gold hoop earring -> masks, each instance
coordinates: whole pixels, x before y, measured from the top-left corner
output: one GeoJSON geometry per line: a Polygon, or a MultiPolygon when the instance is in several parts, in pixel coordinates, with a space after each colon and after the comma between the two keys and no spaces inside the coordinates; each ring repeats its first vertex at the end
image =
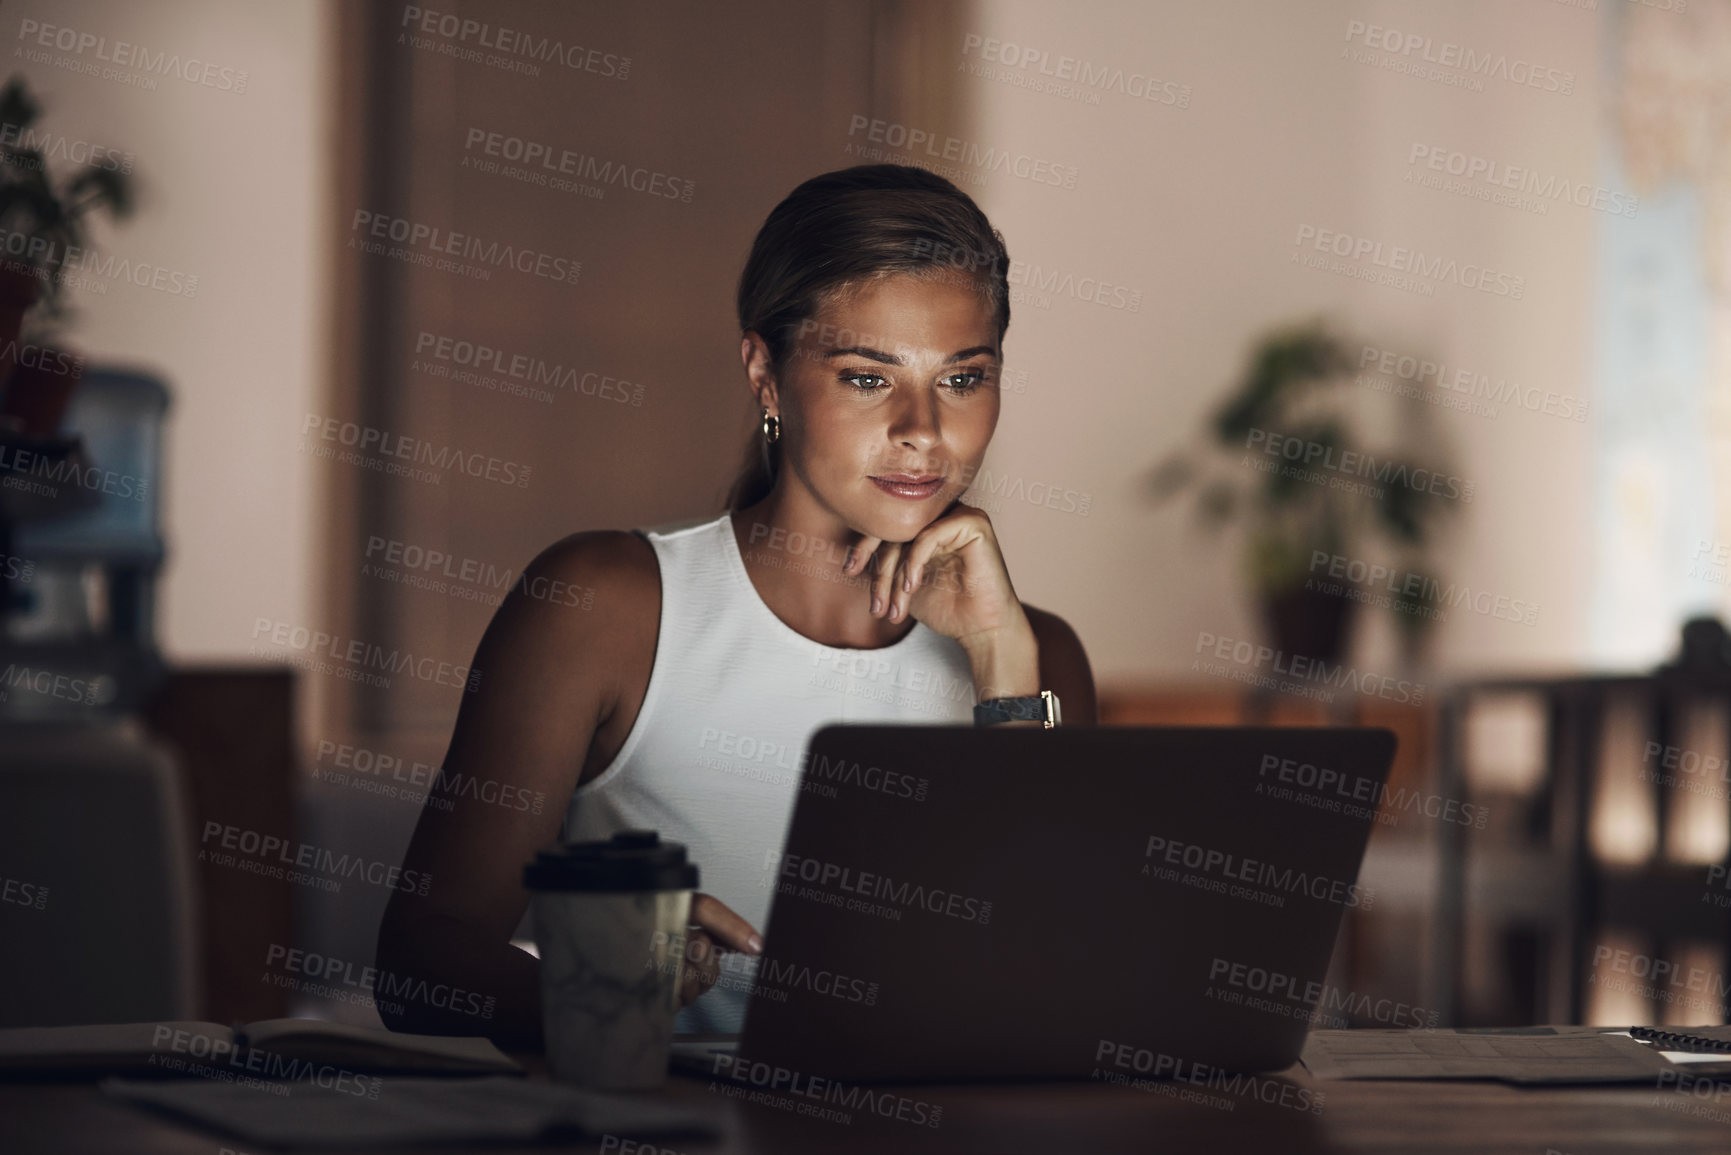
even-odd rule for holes
{"type": "Polygon", "coordinates": [[[781,429],[780,417],[771,414],[766,407],[763,411],[762,424],[761,428],[766,444],[774,444],[779,440],[781,429]]]}

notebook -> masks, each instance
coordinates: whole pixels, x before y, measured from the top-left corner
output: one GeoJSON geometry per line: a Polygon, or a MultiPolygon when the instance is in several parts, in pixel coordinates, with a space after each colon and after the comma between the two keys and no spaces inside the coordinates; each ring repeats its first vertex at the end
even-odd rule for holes
{"type": "Polygon", "coordinates": [[[1301,1057],[1312,1076],[1324,1079],[1405,1079],[1428,1080],[1487,1079],[1522,1084],[1651,1083],[1671,1065],[1658,1049],[1636,1042],[1618,1029],[1583,1026],[1534,1026],[1513,1028],[1312,1030],[1301,1057]]]}
{"type": "Polygon", "coordinates": [[[1631,1037],[1656,1044],[1663,1050],[1697,1053],[1731,1053],[1731,1026],[1700,1026],[1684,1028],[1675,1031],[1643,1026],[1629,1027],[1631,1037]]]}
{"type": "Polygon", "coordinates": [[[675,1136],[710,1138],[722,1132],[716,1107],[706,1103],[680,1103],[653,1094],[596,1092],[544,1081],[496,1077],[467,1079],[384,1078],[371,1081],[364,1096],[308,1082],[259,1087],[203,1080],[169,1082],[107,1079],[100,1086],[104,1093],[144,1109],[165,1113],[261,1146],[295,1149],[333,1147],[347,1150],[430,1145],[572,1142],[581,1137],[613,1139],[613,1150],[652,1152],[661,1146],[623,1141],[624,1137],[675,1136]]]}
{"type": "Polygon", "coordinates": [[[256,1051],[271,1055],[275,1066],[296,1063],[326,1064],[358,1072],[403,1072],[429,1074],[523,1074],[523,1069],[484,1037],[417,1035],[312,1019],[283,1018],[230,1027],[208,1022],[178,1021],[0,1029],[0,1076],[124,1073],[164,1076],[204,1074],[212,1067],[242,1067],[255,1070],[261,1065],[247,1058],[256,1051]]]}

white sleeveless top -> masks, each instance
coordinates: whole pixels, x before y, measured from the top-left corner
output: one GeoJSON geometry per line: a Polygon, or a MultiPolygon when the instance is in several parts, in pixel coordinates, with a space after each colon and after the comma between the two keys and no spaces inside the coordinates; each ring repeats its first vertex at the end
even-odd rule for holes
{"type": "MultiPolygon", "coordinates": [[[[766,925],[773,874],[770,858],[782,849],[811,735],[824,724],[839,722],[971,724],[976,695],[968,659],[960,644],[918,623],[900,642],[874,650],[835,648],[806,639],[777,617],[751,584],[728,513],[701,524],[639,532],[657,552],[661,587],[660,624],[652,670],[642,705],[619,754],[602,773],[573,792],[565,821],[565,839],[603,839],[624,828],[647,828],[686,845],[701,874],[700,886],[763,932],[766,925]]],[[[680,1015],[678,1030],[740,1031],[750,980],[728,965],[720,982],[680,1015]]],[[[783,548],[745,547],[771,564],[835,571],[833,563],[804,551],[796,537],[783,548]]]]}

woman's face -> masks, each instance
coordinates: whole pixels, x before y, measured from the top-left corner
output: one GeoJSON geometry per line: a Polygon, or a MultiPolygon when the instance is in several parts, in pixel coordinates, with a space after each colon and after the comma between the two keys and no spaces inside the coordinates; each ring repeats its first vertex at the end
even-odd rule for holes
{"type": "Polygon", "coordinates": [[[1000,407],[998,338],[991,299],[966,278],[892,275],[849,289],[801,326],[778,379],[773,411],[782,417],[782,464],[813,497],[857,533],[905,543],[941,514],[975,477],[996,425],[1000,407]]]}

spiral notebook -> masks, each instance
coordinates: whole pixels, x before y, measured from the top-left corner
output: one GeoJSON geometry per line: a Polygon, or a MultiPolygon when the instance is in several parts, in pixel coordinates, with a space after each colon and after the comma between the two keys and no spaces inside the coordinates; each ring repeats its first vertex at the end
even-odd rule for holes
{"type": "Polygon", "coordinates": [[[1656,1044],[1661,1050],[1697,1053],[1722,1053],[1731,1054],[1731,1026],[1702,1026],[1685,1028],[1674,1031],[1642,1026],[1629,1027],[1631,1037],[1656,1044]]]}

